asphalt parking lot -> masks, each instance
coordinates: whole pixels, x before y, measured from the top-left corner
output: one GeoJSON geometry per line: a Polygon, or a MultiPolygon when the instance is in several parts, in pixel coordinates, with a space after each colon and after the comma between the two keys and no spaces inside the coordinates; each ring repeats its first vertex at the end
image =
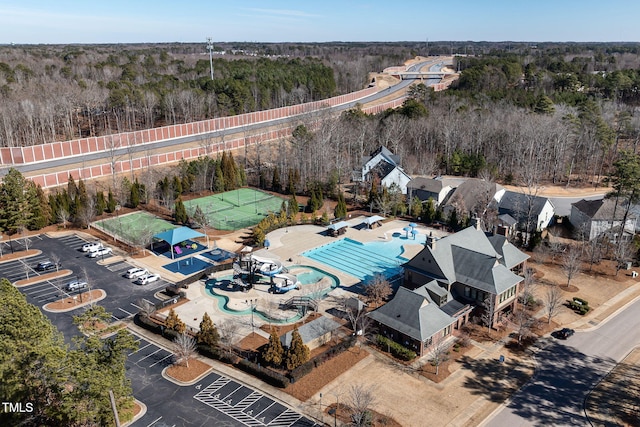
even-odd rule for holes
{"type": "Polygon", "coordinates": [[[279,403],[270,397],[232,379],[212,372],[192,386],[180,386],[162,377],[162,370],[172,363],[172,353],[140,337],[135,337],[139,344],[139,350],[128,355],[127,366],[128,377],[131,378],[135,396],[147,406],[147,413],[132,425],[137,426],[156,427],[202,425],[248,426],[259,427],[269,426],[278,427],[304,427],[318,425],[311,420],[279,403]]]}
{"type": "MultiPolygon", "coordinates": [[[[65,292],[65,285],[73,280],[86,280],[92,289],[103,289],[108,296],[99,303],[112,313],[114,321],[131,317],[139,311],[139,302],[144,299],[154,303],[160,301],[152,295],[170,283],[162,279],[145,286],[134,285],[133,280],[124,277],[124,272],[134,266],[126,261],[121,261],[100,265],[107,257],[90,258],[80,249],[87,241],[76,235],[70,235],[55,239],[42,235],[31,238],[30,249],[38,249],[43,252],[36,256],[0,264],[0,277],[5,277],[13,282],[49,272],[38,272],[34,269],[38,263],[47,260],[60,260],[61,269],[70,269],[74,273],[70,276],[49,280],[19,288],[26,295],[29,302],[40,307],[47,303],[79,293],[79,292],[65,292]]],[[[25,248],[19,240],[11,243],[16,251],[25,248]]]]}
{"type": "MultiPolygon", "coordinates": [[[[128,377],[131,381],[135,397],[147,406],[147,412],[133,425],[151,427],[206,425],[295,427],[312,426],[316,423],[267,396],[230,378],[212,372],[195,385],[182,387],[162,377],[162,371],[172,363],[172,353],[136,335],[139,346],[138,350],[128,355],[126,367],[128,377]]],[[[108,296],[98,303],[113,315],[114,320],[133,316],[139,309],[139,302],[144,299],[153,302],[159,302],[154,293],[168,285],[163,279],[144,286],[135,285],[132,280],[124,277],[124,272],[134,266],[126,261],[98,264],[102,259],[89,258],[80,249],[87,241],[76,235],[54,238],[43,235],[30,238],[29,248],[42,250],[41,254],[21,260],[0,263],[0,277],[6,277],[12,282],[45,273],[35,271],[36,264],[45,260],[60,260],[61,268],[72,270],[72,275],[19,287],[29,302],[41,308],[48,303],[77,293],[65,291],[65,285],[74,279],[86,280],[92,289],[103,289],[108,296]]],[[[64,313],[44,312],[64,335],[67,342],[79,332],[73,321],[73,316],[81,312],[81,308],[64,313]]],[[[24,245],[15,240],[11,245],[15,251],[24,250],[24,245]]],[[[9,242],[2,242],[4,254],[11,251],[9,242]]]]}

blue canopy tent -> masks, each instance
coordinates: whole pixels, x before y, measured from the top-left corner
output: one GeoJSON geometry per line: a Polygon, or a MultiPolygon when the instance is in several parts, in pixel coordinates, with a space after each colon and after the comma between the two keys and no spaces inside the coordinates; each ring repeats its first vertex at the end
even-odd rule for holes
{"type": "Polygon", "coordinates": [[[184,241],[199,237],[205,237],[205,235],[192,229],[188,227],[179,227],[159,233],[153,236],[155,240],[156,239],[165,241],[170,244],[171,252],[171,258],[174,259],[174,245],[178,244],[184,241]]]}

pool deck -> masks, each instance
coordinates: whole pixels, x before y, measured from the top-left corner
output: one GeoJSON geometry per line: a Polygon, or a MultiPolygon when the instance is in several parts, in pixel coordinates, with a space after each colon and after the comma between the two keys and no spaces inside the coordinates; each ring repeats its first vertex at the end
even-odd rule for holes
{"type": "MultiPolygon", "coordinates": [[[[340,281],[339,287],[331,292],[331,295],[338,294],[342,296],[349,295],[349,287],[359,282],[359,279],[334,268],[301,255],[304,251],[347,237],[363,243],[390,240],[394,233],[406,234],[403,229],[410,222],[397,220],[392,220],[373,230],[357,229],[352,227],[361,223],[364,217],[355,217],[347,220],[350,225],[345,234],[337,238],[325,235],[326,227],[313,225],[302,225],[275,230],[267,235],[271,247],[252,252],[257,255],[282,261],[285,267],[300,265],[312,266],[337,276],[340,281]]],[[[189,326],[197,329],[204,313],[207,312],[217,326],[228,320],[235,323],[238,329],[235,334],[234,343],[253,331],[268,339],[268,334],[258,328],[266,322],[257,315],[253,315],[253,328],[250,314],[230,314],[219,308],[219,299],[210,296],[201,281],[190,285],[186,291],[189,302],[175,308],[176,313],[189,326]]],[[[250,300],[258,301],[256,310],[271,314],[275,317],[289,317],[292,313],[277,309],[278,304],[292,297],[305,293],[304,287],[302,291],[293,290],[283,294],[268,294],[268,286],[259,285],[247,292],[217,289],[216,293],[229,298],[226,307],[231,310],[250,313],[251,305],[250,300]]],[[[403,258],[412,258],[424,247],[410,238],[404,246],[403,258]]],[[[226,250],[237,251],[241,249],[241,245],[236,244],[231,236],[223,240],[218,240],[217,245],[226,250]]],[[[444,237],[447,233],[420,225],[416,228],[421,235],[433,232],[433,236],[444,237]]],[[[319,303],[319,311],[324,312],[332,307],[329,297],[319,303]]],[[[230,270],[216,273],[214,277],[229,276],[230,270]]],[[[163,269],[162,276],[174,280],[170,273],[163,269]]],[[[161,258],[163,264],[167,262],[165,257],[152,257],[145,258],[157,262],[154,258],[161,258]]],[[[174,278],[179,281],[182,276],[174,278]]]]}

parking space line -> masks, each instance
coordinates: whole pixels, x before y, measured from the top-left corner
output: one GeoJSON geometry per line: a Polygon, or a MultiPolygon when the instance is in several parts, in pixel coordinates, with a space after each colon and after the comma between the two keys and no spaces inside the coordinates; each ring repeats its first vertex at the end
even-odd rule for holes
{"type": "Polygon", "coordinates": [[[130,356],[138,352],[151,345],[153,344],[149,343],[146,343],[148,344],[143,347],[137,348],[139,349],[133,352],[128,354],[128,356],[130,356]]]}
{"type": "Polygon", "coordinates": [[[141,361],[146,359],[146,358],[150,357],[155,354],[162,350],[163,349],[159,348],[157,350],[150,354],[138,360],[138,362],[142,362],[141,361]]]}
{"type": "Polygon", "coordinates": [[[258,417],[268,409],[272,407],[277,402],[273,401],[272,402],[272,403],[259,413],[255,416],[257,418],[258,417]]]}
{"type": "Polygon", "coordinates": [[[129,312],[129,311],[123,309],[119,307],[117,309],[126,313],[127,313],[128,316],[134,316],[134,314],[129,312]]]}
{"type": "Polygon", "coordinates": [[[164,417],[161,416],[146,426],[149,427],[150,427],[157,423],[157,422],[164,417]]]}
{"type": "Polygon", "coordinates": [[[168,358],[169,358],[173,356],[173,354],[170,354],[168,355],[162,359],[148,366],[151,367],[152,367],[162,362],[168,358]]]}

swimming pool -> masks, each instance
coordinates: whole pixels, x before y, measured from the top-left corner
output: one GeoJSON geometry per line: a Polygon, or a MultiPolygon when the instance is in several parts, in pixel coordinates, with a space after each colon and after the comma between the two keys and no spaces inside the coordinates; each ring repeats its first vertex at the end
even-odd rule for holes
{"type": "Polygon", "coordinates": [[[347,238],[336,241],[302,253],[302,255],[354,276],[362,281],[367,281],[378,273],[388,277],[398,274],[402,271],[401,265],[409,260],[401,256],[404,251],[403,246],[407,244],[419,244],[424,241],[424,236],[415,240],[402,237],[399,233],[395,233],[391,240],[383,242],[375,242],[363,243],[347,238]]]}

